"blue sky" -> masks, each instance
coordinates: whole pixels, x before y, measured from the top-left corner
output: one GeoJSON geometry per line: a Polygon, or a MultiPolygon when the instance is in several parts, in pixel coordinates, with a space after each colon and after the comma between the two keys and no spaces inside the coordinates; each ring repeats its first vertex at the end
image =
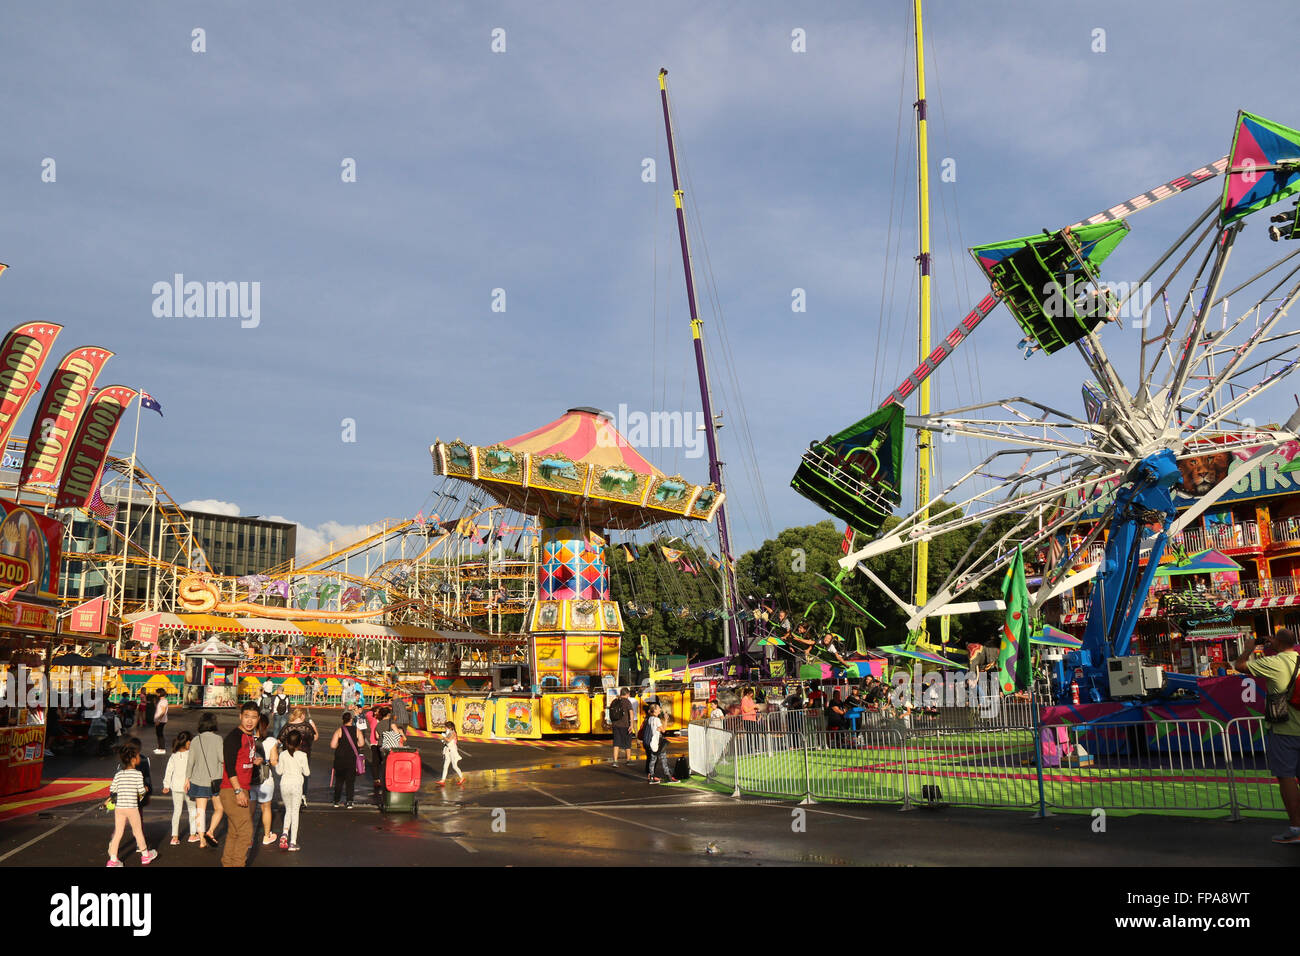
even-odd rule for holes
{"type": "MultiPolygon", "coordinates": [[[[247,514],[281,514],[329,538],[385,516],[408,517],[427,505],[432,481],[428,444],[437,437],[486,443],[522,433],[577,405],[696,411],[698,407],[655,76],[667,65],[689,195],[704,225],[693,234],[701,284],[712,274],[726,327],[707,306],[702,313],[720,387],[735,536],[742,548],[821,514],[787,487],[801,449],[871,410],[906,371],[913,244],[909,150],[913,77],[903,69],[910,3],[591,4],[233,3],[31,4],[8,11],[0,28],[3,127],[0,150],[0,321],[43,319],[67,325],[60,347],[92,343],[118,352],[100,381],[142,386],[162,401],[167,418],[143,418],[140,456],[178,501],[220,501],[247,514]],[[180,272],[189,280],[261,282],[261,325],[243,329],[237,319],[155,318],[151,286],[180,272]],[[724,388],[728,361],[738,374],[759,481],[745,471],[740,399],[724,388]],[[658,182],[641,182],[642,158],[658,160],[658,182]],[[791,313],[792,289],[806,290],[807,313],[791,313]],[[343,159],[356,160],[357,183],[341,182],[343,159]],[[191,52],[193,28],[206,31],[206,53],[191,52]],[[494,288],[506,289],[506,312],[491,312],[494,288]],[[793,29],[805,30],[807,53],[791,51],[793,29]],[[57,181],[41,182],[43,159],[56,161],[57,181]],[[505,29],[506,52],[491,52],[493,29],[505,29]],[[343,419],[356,420],[356,442],[343,442],[343,419]]],[[[957,182],[935,184],[935,334],[948,330],[985,291],[964,247],[1069,223],[1225,154],[1239,106],[1300,127],[1292,90],[1296,6],[1263,0],[1238,27],[1214,3],[935,3],[927,5],[933,166],[955,158],[957,182]],[[1093,53],[1094,29],[1105,30],[1105,53],[1093,53]]],[[[1001,309],[937,378],[936,408],[1007,394],[1027,394],[1076,410],[1083,369],[1072,355],[1021,362],[1015,325],[1001,309]]],[[[1213,197],[1211,184],[1139,217],[1110,277],[1135,275],[1213,197]]],[[[706,466],[675,451],[648,451],[659,466],[701,481],[706,466]]],[[[970,452],[950,450],[946,470],[964,465],[970,452]]],[[[115,448],[129,454],[129,425],[115,448]]]]}

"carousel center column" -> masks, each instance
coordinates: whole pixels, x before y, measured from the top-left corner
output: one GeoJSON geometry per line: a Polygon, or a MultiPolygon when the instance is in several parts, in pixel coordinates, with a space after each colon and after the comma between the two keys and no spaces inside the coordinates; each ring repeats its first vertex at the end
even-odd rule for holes
{"type": "Polygon", "coordinates": [[[603,675],[617,676],[617,661],[623,627],[618,603],[611,599],[605,539],[599,532],[553,520],[544,522],[541,528],[537,596],[530,627],[534,647],[535,681],[543,691],[582,687],[599,692],[603,675]]]}

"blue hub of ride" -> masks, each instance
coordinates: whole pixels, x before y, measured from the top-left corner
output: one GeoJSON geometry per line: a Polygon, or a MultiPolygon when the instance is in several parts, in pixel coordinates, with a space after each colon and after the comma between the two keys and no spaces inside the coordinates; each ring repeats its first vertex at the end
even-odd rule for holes
{"type": "Polygon", "coordinates": [[[1132,469],[1117,492],[1103,559],[1093,584],[1082,650],[1068,653],[1057,673],[1057,698],[1060,703],[1072,702],[1072,683],[1077,680],[1081,703],[1109,701],[1108,658],[1128,655],[1133,633],[1167,543],[1169,528],[1177,512],[1171,494],[1181,479],[1174,453],[1164,449],[1143,459],[1132,469]],[[1140,562],[1141,550],[1149,543],[1150,551],[1145,567],[1140,562]],[[1143,531],[1158,526],[1153,540],[1143,531]]]}

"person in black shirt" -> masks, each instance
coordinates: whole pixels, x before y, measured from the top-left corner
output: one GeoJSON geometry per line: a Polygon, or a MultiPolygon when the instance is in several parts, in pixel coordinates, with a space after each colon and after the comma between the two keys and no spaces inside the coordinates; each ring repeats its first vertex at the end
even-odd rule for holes
{"type": "Polygon", "coordinates": [[[833,694],[832,698],[826,709],[827,731],[837,731],[845,729],[847,725],[845,705],[841,699],[840,693],[837,689],[833,694]]]}

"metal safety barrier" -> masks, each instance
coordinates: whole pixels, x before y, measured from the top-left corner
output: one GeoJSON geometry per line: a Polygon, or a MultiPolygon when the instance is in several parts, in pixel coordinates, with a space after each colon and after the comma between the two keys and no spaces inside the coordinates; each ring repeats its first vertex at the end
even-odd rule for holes
{"type": "Polygon", "coordinates": [[[1268,768],[1267,735],[1268,726],[1262,717],[1234,718],[1227,723],[1223,739],[1224,758],[1230,770],[1229,776],[1232,786],[1233,818],[1239,818],[1242,811],[1280,811],[1282,807],[1280,792],[1276,779],[1268,768]]]}
{"type": "Polygon", "coordinates": [[[1228,720],[1192,719],[1098,722],[1033,728],[1033,716],[1012,709],[1001,714],[1002,720],[941,714],[918,720],[915,712],[906,719],[889,711],[873,712],[858,730],[827,730],[812,711],[765,715],[762,721],[694,721],[688,729],[692,769],[718,788],[735,794],[809,800],[934,805],[1090,812],[1096,809],[1224,814],[1273,813],[1281,810],[1280,794],[1267,765],[1267,725],[1258,717],[1228,720]]]}

